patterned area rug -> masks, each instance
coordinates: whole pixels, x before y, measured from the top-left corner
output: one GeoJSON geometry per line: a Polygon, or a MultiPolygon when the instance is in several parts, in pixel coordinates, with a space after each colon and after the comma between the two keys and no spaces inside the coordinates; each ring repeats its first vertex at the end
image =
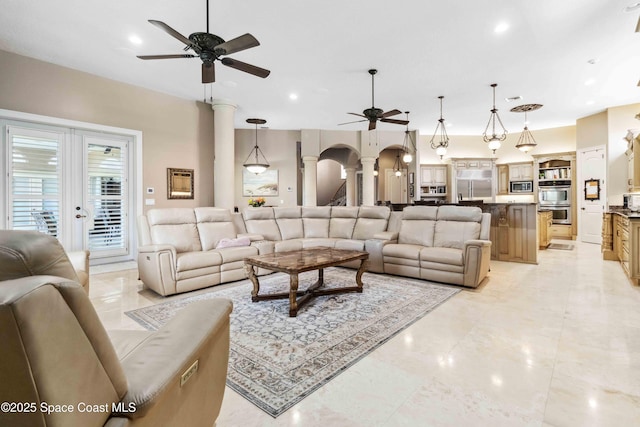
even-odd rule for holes
{"type": "MultiPolygon", "coordinates": [[[[436,307],[457,293],[459,289],[406,278],[365,273],[363,277],[364,293],[347,293],[317,297],[300,309],[297,318],[288,318],[288,300],[269,300],[252,303],[250,298],[251,284],[245,280],[232,288],[210,292],[127,312],[126,314],[149,330],[155,330],[174,315],[176,311],[194,301],[217,297],[231,298],[234,307],[231,317],[231,342],[227,385],[273,417],[278,416],[436,307]]],[[[355,279],[355,270],[328,267],[325,271],[325,287],[352,285],[355,279]]],[[[288,276],[280,273],[260,277],[261,293],[288,291],[288,276]]],[[[300,290],[307,287],[317,280],[317,270],[300,275],[300,290]]]]}

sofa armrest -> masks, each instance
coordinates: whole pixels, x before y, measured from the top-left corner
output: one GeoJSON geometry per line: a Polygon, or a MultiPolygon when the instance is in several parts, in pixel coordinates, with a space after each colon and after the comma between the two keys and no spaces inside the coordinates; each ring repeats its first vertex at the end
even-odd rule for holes
{"type": "Polygon", "coordinates": [[[262,235],[253,233],[240,233],[236,235],[239,238],[243,237],[247,237],[249,238],[251,242],[260,241],[264,240],[264,238],[262,235]]]}
{"type": "Polygon", "coordinates": [[[76,273],[79,282],[83,287],[87,294],[89,294],[89,258],[90,252],[86,250],[76,251],[68,252],[67,255],[76,273]]]}
{"type": "Polygon", "coordinates": [[[393,244],[398,238],[398,232],[384,231],[386,232],[380,232],[373,234],[373,239],[394,241],[393,244]]]}
{"type": "Polygon", "coordinates": [[[466,286],[476,288],[488,274],[490,265],[491,249],[491,240],[469,240],[464,243],[464,280],[463,285],[466,286]]]}
{"type": "Polygon", "coordinates": [[[165,244],[140,246],[138,249],[138,272],[140,280],[144,283],[144,285],[159,294],[165,296],[176,293],[176,274],[177,252],[174,246],[165,244]]]}
{"type": "Polygon", "coordinates": [[[175,258],[177,253],[175,247],[171,245],[165,244],[155,244],[153,245],[147,245],[138,247],[138,253],[143,253],[166,252],[170,252],[175,260],[175,258]]]}
{"type": "MultiPolygon", "coordinates": [[[[185,420],[195,421],[194,418],[214,420],[218,414],[224,392],[229,352],[229,315],[232,310],[232,301],[218,298],[205,301],[194,302],[179,312],[166,324],[139,344],[140,345],[121,360],[122,366],[128,381],[128,390],[121,402],[124,409],[135,407],[135,412],[114,413],[114,415],[132,418],[144,417],[158,421],[149,425],[182,425],[185,420]],[[200,410],[206,414],[196,415],[200,410]]],[[[197,421],[193,425],[201,425],[197,421]]]]}

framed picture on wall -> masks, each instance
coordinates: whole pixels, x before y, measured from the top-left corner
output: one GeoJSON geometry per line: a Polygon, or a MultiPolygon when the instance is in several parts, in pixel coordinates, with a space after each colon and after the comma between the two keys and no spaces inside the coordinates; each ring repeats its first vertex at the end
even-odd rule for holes
{"type": "Polygon", "coordinates": [[[194,199],[194,169],[189,169],[167,168],[167,199],[194,199]]]}
{"type": "Polygon", "coordinates": [[[279,193],[278,188],[279,185],[278,180],[278,169],[268,169],[264,172],[260,174],[254,174],[245,169],[243,169],[242,195],[248,197],[260,196],[264,197],[273,196],[278,196],[279,193]]]}

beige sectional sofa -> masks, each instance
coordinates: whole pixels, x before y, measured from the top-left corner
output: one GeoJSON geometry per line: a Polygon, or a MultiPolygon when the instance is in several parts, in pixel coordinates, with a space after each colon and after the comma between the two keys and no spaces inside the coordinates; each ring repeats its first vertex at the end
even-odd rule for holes
{"type": "MultiPolygon", "coordinates": [[[[408,207],[402,212],[392,212],[385,206],[337,207],[321,206],[317,207],[270,207],[248,208],[240,215],[218,208],[152,209],[138,220],[139,251],[138,260],[140,278],[147,287],[162,295],[179,293],[245,278],[243,259],[248,256],[320,246],[367,251],[369,255],[368,271],[401,275],[473,287],[478,286],[488,272],[490,252],[489,229],[490,216],[476,207],[443,206],[439,207],[424,206],[408,207]],[[237,243],[242,246],[219,247],[223,240],[237,243]]],[[[346,267],[358,268],[360,262],[354,262],[346,267]]],[[[268,270],[259,269],[258,274],[269,274],[268,270]]]]}

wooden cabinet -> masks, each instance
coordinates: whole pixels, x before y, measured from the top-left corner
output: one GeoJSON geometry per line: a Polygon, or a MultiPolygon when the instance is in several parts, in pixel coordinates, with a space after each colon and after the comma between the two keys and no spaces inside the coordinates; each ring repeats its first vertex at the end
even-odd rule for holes
{"type": "Polygon", "coordinates": [[[420,170],[420,176],[421,198],[442,197],[447,197],[447,166],[441,165],[421,165],[420,170]]]}
{"type": "Polygon", "coordinates": [[[537,234],[537,205],[532,203],[513,203],[511,204],[485,204],[485,211],[491,213],[490,241],[492,241],[491,258],[496,260],[537,264],[538,243],[537,234]]]}
{"type": "Polygon", "coordinates": [[[454,164],[455,164],[456,169],[492,169],[493,165],[493,161],[489,159],[472,159],[470,160],[456,160],[454,164]]]}
{"type": "Polygon", "coordinates": [[[508,165],[509,169],[509,181],[533,181],[533,163],[515,163],[508,165]]]}
{"type": "Polygon", "coordinates": [[[627,175],[627,188],[629,192],[635,192],[640,191],[640,157],[636,158],[635,154],[640,148],[640,131],[629,130],[625,138],[627,142],[627,149],[625,153],[627,157],[628,168],[627,175]]]}
{"type": "Polygon", "coordinates": [[[605,213],[603,217],[603,233],[602,247],[603,259],[619,261],[623,270],[635,285],[638,285],[640,280],[640,217],[635,217],[629,218],[628,216],[616,213],[605,213]]]}
{"type": "Polygon", "coordinates": [[[509,166],[505,164],[497,165],[498,184],[497,195],[507,195],[510,189],[509,186],[509,166]]]}
{"type": "Polygon", "coordinates": [[[550,233],[552,225],[553,227],[552,220],[553,216],[551,211],[543,211],[538,213],[537,217],[538,221],[538,247],[541,249],[545,249],[549,246],[551,239],[551,235],[550,233]]]}

